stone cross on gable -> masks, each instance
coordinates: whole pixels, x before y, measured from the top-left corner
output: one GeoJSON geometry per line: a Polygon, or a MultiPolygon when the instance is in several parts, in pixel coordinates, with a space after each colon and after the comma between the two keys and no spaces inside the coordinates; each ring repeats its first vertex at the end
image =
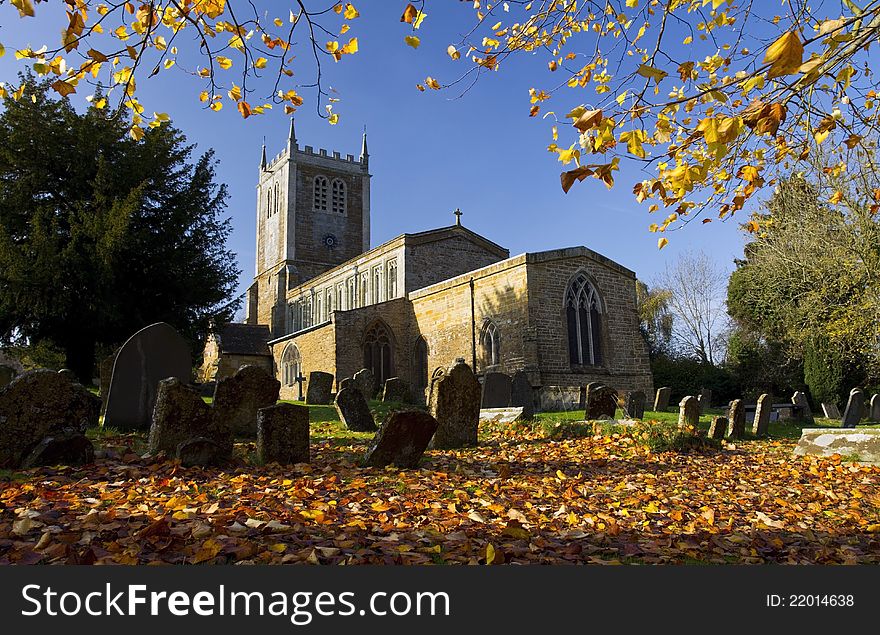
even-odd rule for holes
{"type": "Polygon", "coordinates": [[[301,402],[304,398],[303,393],[303,384],[306,380],[306,378],[301,372],[295,377],[295,381],[298,386],[298,396],[297,400],[301,402]]]}
{"type": "Polygon", "coordinates": [[[456,225],[461,225],[461,218],[462,214],[461,210],[458,207],[454,212],[455,217],[456,215],[456,225]]]}

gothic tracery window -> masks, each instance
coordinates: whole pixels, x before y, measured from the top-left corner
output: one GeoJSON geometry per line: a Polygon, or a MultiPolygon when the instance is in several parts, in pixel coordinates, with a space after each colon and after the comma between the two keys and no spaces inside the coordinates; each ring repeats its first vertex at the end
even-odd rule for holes
{"type": "Polygon", "coordinates": [[[487,319],[484,323],[481,330],[479,340],[481,348],[483,365],[486,367],[495,366],[500,364],[500,358],[499,335],[497,327],[494,321],[487,319]]]}
{"type": "Polygon", "coordinates": [[[284,350],[281,361],[282,375],[282,385],[286,387],[290,387],[296,384],[296,377],[301,373],[301,359],[299,350],[294,344],[290,343],[284,350]]]}
{"type": "Polygon", "coordinates": [[[328,211],[328,197],[329,183],[327,178],[321,175],[319,175],[314,178],[314,210],[324,212],[328,211]]]}
{"type": "Polygon", "coordinates": [[[597,291],[588,278],[585,273],[579,273],[569,284],[565,297],[565,307],[568,332],[568,342],[570,362],[574,364],[585,365],[600,365],[602,361],[601,334],[601,302],[597,291]]]}
{"type": "Polygon", "coordinates": [[[395,376],[393,344],[388,330],[381,322],[377,322],[365,333],[363,350],[364,354],[364,367],[371,370],[374,377],[380,386],[389,378],[395,376]]]}
{"type": "Polygon", "coordinates": [[[346,210],[346,187],[345,182],[341,179],[338,178],[333,180],[332,185],[332,196],[331,201],[332,205],[331,209],[335,213],[345,214],[346,210]]]}

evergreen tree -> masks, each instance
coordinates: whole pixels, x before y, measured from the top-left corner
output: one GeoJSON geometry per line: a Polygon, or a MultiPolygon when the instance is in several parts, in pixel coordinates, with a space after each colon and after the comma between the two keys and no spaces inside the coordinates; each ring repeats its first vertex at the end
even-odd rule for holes
{"type": "Polygon", "coordinates": [[[117,345],[142,326],[158,321],[168,321],[196,344],[212,320],[229,321],[241,300],[230,300],[240,271],[225,243],[232,227],[223,216],[227,194],[225,186],[216,184],[211,151],[193,160],[193,149],[181,132],[169,124],[147,130],[139,142],[129,136],[130,122],[120,115],[110,116],[93,107],[79,115],[65,99],[50,99],[47,83],[24,77],[31,99],[4,98],[4,110],[0,115],[0,329],[5,340],[24,336],[32,342],[51,341],[65,352],[66,364],[84,381],[93,377],[96,345],[117,345]]]}

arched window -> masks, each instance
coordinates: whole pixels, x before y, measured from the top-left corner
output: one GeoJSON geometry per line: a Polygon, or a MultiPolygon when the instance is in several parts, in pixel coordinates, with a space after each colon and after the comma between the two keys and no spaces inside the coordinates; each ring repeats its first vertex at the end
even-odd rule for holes
{"type": "Polygon", "coordinates": [[[357,278],[355,276],[349,277],[346,282],[347,288],[347,305],[348,309],[352,309],[357,307],[357,303],[356,284],[357,278]]]}
{"type": "Polygon", "coordinates": [[[420,336],[415,343],[414,354],[415,388],[422,394],[428,386],[428,346],[424,337],[420,336]]]}
{"type": "Polygon", "coordinates": [[[333,287],[326,289],[326,303],[327,319],[330,319],[330,316],[334,310],[334,302],[333,287]]]}
{"type": "Polygon", "coordinates": [[[568,332],[568,339],[570,362],[574,364],[587,365],[598,365],[602,363],[601,337],[601,302],[597,291],[584,273],[579,273],[569,284],[565,297],[565,307],[568,332]]]}
{"type": "Polygon", "coordinates": [[[267,191],[266,210],[266,217],[268,218],[271,214],[272,205],[273,205],[272,187],[270,184],[267,191]]]}
{"type": "Polygon", "coordinates": [[[273,213],[277,213],[280,209],[280,184],[276,182],[275,186],[274,199],[274,209],[273,213]]]}
{"type": "Polygon", "coordinates": [[[296,382],[296,377],[300,375],[301,371],[301,359],[299,350],[293,343],[287,345],[282,354],[281,362],[282,376],[282,385],[286,387],[294,386],[296,382]]]}
{"type": "Polygon", "coordinates": [[[394,299],[397,295],[397,260],[392,260],[388,262],[387,269],[387,283],[388,287],[387,292],[387,299],[389,300],[394,299]]]}
{"type": "Polygon", "coordinates": [[[328,195],[329,183],[327,178],[321,175],[319,175],[314,178],[314,211],[328,211],[328,195]]]}
{"type": "Polygon", "coordinates": [[[367,299],[368,297],[367,292],[369,281],[369,276],[367,272],[362,272],[360,275],[359,286],[358,293],[359,291],[360,306],[362,307],[367,305],[367,299]]]}
{"type": "Polygon", "coordinates": [[[338,178],[333,180],[332,185],[332,211],[336,213],[345,214],[346,210],[346,186],[343,180],[338,178]]]}
{"type": "Polygon", "coordinates": [[[380,321],[366,331],[364,339],[364,367],[371,370],[374,377],[380,386],[389,378],[395,376],[394,355],[392,341],[388,330],[380,321]]]}
{"type": "Polygon", "coordinates": [[[496,324],[490,319],[485,320],[481,329],[479,340],[482,354],[482,360],[484,368],[500,364],[500,358],[499,335],[496,324]]]}
{"type": "Polygon", "coordinates": [[[374,266],[372,272],[372,303],[376,304],[382,301],[381,293],[382,293],[382,266],[374,266]]]}

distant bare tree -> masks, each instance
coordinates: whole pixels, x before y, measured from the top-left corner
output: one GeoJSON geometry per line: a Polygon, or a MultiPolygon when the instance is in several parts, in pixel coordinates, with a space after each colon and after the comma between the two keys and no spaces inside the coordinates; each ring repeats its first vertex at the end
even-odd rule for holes
{"type": "Polygon", "coordinates": [[[722,360],[726,341],[727,319],[724,302],[727,277],[723,271],[708,255],[702,252],[684,252],[657,277],[653,287],[665,289],[669,294],[667,302],[669,310],[673,314],[671,340],[673,350],[682,355],[696,358],[705,363],[714,364],[722,360]]]}

